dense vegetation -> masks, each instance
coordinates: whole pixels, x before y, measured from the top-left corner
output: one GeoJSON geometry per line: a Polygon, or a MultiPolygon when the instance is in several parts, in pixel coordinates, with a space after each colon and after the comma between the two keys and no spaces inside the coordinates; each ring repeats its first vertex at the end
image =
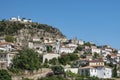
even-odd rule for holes
{"type": "Polygon", "coordinates": [[[73,61],[74,62],[79,59],[79,56],[76,54],[72,53],[67,55],[62,55],[58,60],[60,64],[65,65],[66,65],[73,61]]]}
{"type": "Polygon", "coordinates": [[[59,31],[59,29],[53,27],[45,24],[33,23],[28,23],[14,22],[5,20],[1,20],[3,21],[0,21],[0,35],[5,35],[3,34],[9,35],[7,34],[12,35],[19,33],[18,32],[18,30],[25,28],[28,29],[41,29],[45,31],[46,32],[50,33],[54,33],[56,35],[60,35],[61,37],[65,36],[59,31]]]}
{"type": "Polygon", "coordinates": [[[40,68],[41,62],[42,62],[40,57],[39,57],[38,53],[31,49],[24,49],[20,51],[13,59],[13,63],[10,70],[13,72],[15,72],[15,73],[20,71],[21,70],[26,70],[30,71],[37,70],[40,68]]]}
{"type": "Polygon", "coordinates": [[[55,75],[64,74],[64,68],[61,66],[53,66],[52,69],[55,75]]]}
{"type": "Polygon", "coordinates": [[[6,71],[8,70],[0,70],[0,80],[12,80],[10,74],[6,71]]]}

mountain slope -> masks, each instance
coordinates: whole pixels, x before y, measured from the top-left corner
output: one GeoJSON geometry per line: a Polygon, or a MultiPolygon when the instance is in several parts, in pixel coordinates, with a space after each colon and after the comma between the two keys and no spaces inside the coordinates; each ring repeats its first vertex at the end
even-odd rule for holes
{"type": "Polygon", "coordinates": [[[17,35],[21,29],[28,29],[26,30],[31,31],[29,32],[34,34],[42,31],[43,32],[41,36],[41,33],[39,33],[40,36],[49,37],[53,37],[53,38],[57,37],[55,38],[60,37],[58,38],[62,37],[61,38],[65,37],[60,31],[59,29],[53,27],[46,24],[34,23],[36,22],[28,23],[23,23],[16,21],[12,22],[14,21],[10,21],[5,20],[1,21],[0,22],[0,36],[5,35],[17,35]]]}

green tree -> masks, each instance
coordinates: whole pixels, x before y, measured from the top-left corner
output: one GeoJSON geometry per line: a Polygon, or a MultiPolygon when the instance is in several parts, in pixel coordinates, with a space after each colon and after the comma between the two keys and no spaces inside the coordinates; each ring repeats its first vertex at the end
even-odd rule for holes
{"type": "Polygon", "coordinates": [[[78,50],[76,48],[75,51],[72,53],[78,53],[78,50]]]}
{"type": "Polygon", "coordinates": [[[58,59],[54,58],[50,60],[49,59],[49,64],[56,65],[58,63],[58,59]]]}
{"type": "Polygon", "coordinates": [[[38,53],[31,49],[26,48],[20,51],[19,52],[13,59],[13,63],[11,67],[11,69],[16,70],[18,69],[23,70],[30,70],[28,71],[38,70],[40,67],[41,62],[40,61],[40,56],[39,58],[38,53]]]}
{"type": "Polygon", "coordinates": [[[85,80],[104,80],[102,79],[98,79],[100,78],[94,76],[92,77],[87,77],[87,79],[85,80]]]}
{"type": "Polygon", "coordinates": [[[117,65],[114,65],[112,72],[112,76],[115,77],[117,77],[117,65]]]}
{"type": "Polygon", "coordinates": [[[13,36],[8,35],[6,36],[5,37],[5,41],[10,42],[14,42],[14,40],[13,36]]]}
{"type": "Polygon", "coordinates": [[[77,74],[73,73],[70,71],[66,71],[67,78],[68,77],[72,79],[70,80],[73,80],[75,78],[77,74]]]}
{"type": "Polygon", "coordinates": [[[89,42],[84,43],[85,46],[91,46],[91,43],[89,42]]]}
{"type": "Polygon", "coordinates": [[[48,59],[45,59],[45,61],[43,65],[44,68],[48,68],[49,67],[48,63],[48,59]]]}
{"type": "Polygon", "coordinates": [[[54,66],[52,67],[52,71],[53,71],[55,75],[63,74],[64,72],[64,68],[61,66],[54,66]]]}
{"type": "Polygon", "coordinates": [[[113,66],[114,68],[114,64],[111,62],[109,63],[106,64],[106,65],[112,68],[113,66]]]}
{"type": "Polygon", "coordinates": [[[58,60],[60,64],[65,65],[69,63],[70,61],[70,57],[68,55],[64,55],[60,57],[59,56],[58,60]]]}
{"type": "Polygon", "coordinates": [[[95,59],[99,57],[99,54],[95,52],[93,56],[94,59],[95,57],[95,59]]]}
{"type": "Polygon", "coordinates": [[[96,45],[89,42],[85,42],[84,45],[85,46],[90,46],[88,47],[92,46],[96,46],[96,45]]]}
{"type": "Polygon", "coordinates": [[[79,59],[78,55],[74,53],[70,53],[72,54],[62,55],[62,56],[58,58],[58,62],[63,65],[69,64],[71,61],[75,61],[79,59]]]}
{"type": "Polygon", "coordinates": [[[78,51],[82,51],[83,50],[83,46],[77,45],[79,46],[75,49],[74,53],[78,53],[78,51]]]}
{"type": "Polygon", "coordinates": [[[48,53],[52,52],[52,46],[47,46],[47,51],[48,53]]]}
{"type": "Polygon", "coordinates": [[[108,60],[111,60],[111,55],[108,54],[106,57],[108,60]]]}
{"type": "Polygon", "coordinates": [[[6,71],[8,70],[0,70],[0,80],[12,80],[10,74],[6,71]]]}
{"type": "Polygon", "coordinates": [[[68,55],[70,59],[70,61],[74,61],[79,59],[78,55],[74,53],[72,53],[68,55]]]}

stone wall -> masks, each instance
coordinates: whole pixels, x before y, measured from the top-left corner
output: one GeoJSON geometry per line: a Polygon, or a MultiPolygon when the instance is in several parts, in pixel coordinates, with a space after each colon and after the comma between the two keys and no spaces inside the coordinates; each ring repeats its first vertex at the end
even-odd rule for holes
{"type": "Polygon", "coordinates": [[[24,75],[16,75],[12,76],[12,80],[22,80],[22,78],[27,78],[35,80],[39,79],[37,78],[45,77],[47,73],[52,72],[52,70],[47,68],[42,68],[44,69],[41,69],[37,71],[33,71],[33,73],[32,73],[25,71],[24,75]]]}

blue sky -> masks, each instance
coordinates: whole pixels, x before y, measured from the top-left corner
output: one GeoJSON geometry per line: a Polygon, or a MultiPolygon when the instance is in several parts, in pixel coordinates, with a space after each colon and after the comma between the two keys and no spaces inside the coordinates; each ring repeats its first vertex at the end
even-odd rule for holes
{"type": "Polygon", "coordinates": [[[0,3],[0,19],[4,19],[4,18],[8,19],[15,16],[15,17],[19,16],[21,17],[30,18],[34,21],[37,22],[51,25],[58,28],[69,38],[78,37],[76,38],[81,39],[87,41],[92,41],[99,45],[107,44],[110,45],[115,48],[120,49],[120,0],[1,0],[0,3]]]}

